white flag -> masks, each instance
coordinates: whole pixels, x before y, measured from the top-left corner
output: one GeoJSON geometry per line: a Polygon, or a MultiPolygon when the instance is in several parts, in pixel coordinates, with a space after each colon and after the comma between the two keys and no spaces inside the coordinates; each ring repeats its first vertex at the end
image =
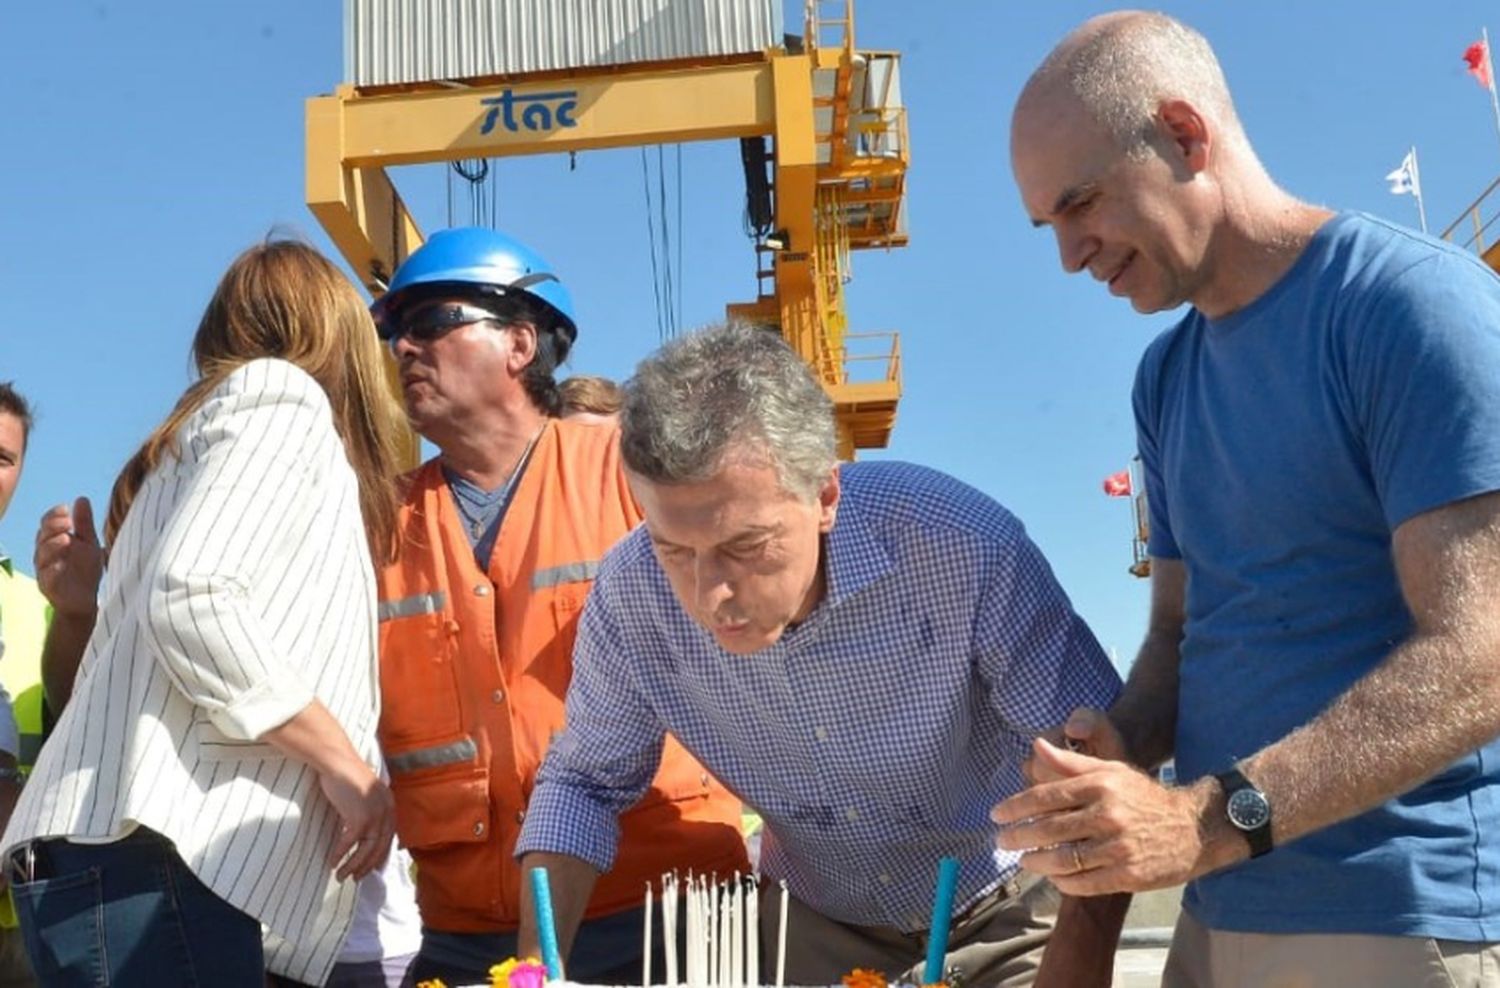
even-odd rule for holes
{"type": "Polygon", "coordinates": [[[1395,194],[1414,194],[1420,198],[1421,194],[1415,158],[1414,148],[1403,159],[1401,165],[1386,176],[1386,180],[1390,183],[1390,193],[1395,194]]]}

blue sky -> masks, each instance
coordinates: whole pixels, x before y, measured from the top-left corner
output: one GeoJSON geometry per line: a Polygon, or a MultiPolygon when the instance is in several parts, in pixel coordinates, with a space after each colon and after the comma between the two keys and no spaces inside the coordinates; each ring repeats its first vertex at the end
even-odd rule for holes
{"type": "MultiPolygon", "coordinates": [[[[20,490],[0,528],[0,543],[28,560],[36,519],[48,505],[86,493],[100,506],[119,467],[187,384],[189,338],[216,279],[236,252],[275,229],[300,231],[327,250],[328,242],[303,204],[303,100],[337,86],[342,74],[342,4],[326,0],[75,2],[9,4],[0,18],[0,87],[10,103],[0,155],[0,379],[12,378],[38,405],[38,421],[20,490]]],[[[1104,645],[1128,662],[1144,631],[1148,589],[1125,572],[1130,558],[1128,505],[1102,496],[1101,478],[1126,464],[1134,447],[1128,392],[1138,354],[1171,317],[1140,317],[1097,284],[1061,273],[1049,234],[1030,229],[1009,179],[1008,111],[1028,72],[1062,34],[1105,3],[858,0],[855,33],[860,46],[901,51],[912,148],[909,248],[856,255],[849,297],[852,331],[900,330],[906,390],[890,450],[865,455],[923,462],[971,482],[1018,513],[1104,645]]],[[[1383,176],[1417,145],[1430,224],[1444,228],[1500,173],[1500,146],[1486,93],[1464,73],[1460,55],[1498,8],[1466,0],[1421,5],[1268,0],[1166,4],[1215,43],[1251,138],[1273,175],[1304,199],[1417,224],[1413,199],[1389,195],[1383,176]]],[[[581,154],[572,172],[564,155],[498,162],[498,225],[542,250],[573,290],[582,326],[572,370],[622,377],[657,341],[639,151],[581,154]]],[[[724,303],[754,296],[753,257],[740,225],[742,189],[735,143],[684,147],[683,325],[720,318],[724,303]]],[[[395,180],[428,231],[447,225],[446,181],[440,165],[398,170],[395,180]]]]}

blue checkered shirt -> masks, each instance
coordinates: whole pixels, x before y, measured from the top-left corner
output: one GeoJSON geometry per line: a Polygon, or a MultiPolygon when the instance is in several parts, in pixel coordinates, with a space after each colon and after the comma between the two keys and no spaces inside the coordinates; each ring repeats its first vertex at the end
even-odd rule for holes
{"type": "Polygon", "coordinates": [[[814,909],[837,920],[917,932],[929,927],[938,861],[949,854],[961,860],[958,909],[1015,876],[1016,854],[996,850],[989,809],[1024,786],[1020,766],[1034,734],[1061,723],[1077,705],[1107,706],[1119,691],[1120,679],[1017,519],[988,497],[945,475],[912,465],[886,462],[842,466],[842,500],[826,545],[827,595],[811,615],[771,646],[747,657],[727,653],[678,604],[642,527],[628,536],[605,558],[580,622],[566,720],[539,772],[517,849],[569,854],[607,871],[618,843],[617,814],[642,796],[655,772],[667,730],[764,819],[761,871],[814,909]]]}

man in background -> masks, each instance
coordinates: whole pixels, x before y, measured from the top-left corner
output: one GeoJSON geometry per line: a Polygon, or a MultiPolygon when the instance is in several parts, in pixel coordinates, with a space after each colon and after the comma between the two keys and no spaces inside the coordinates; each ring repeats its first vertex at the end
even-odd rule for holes
{"type": "MultiPolygon", "coordinates": [[[[23,774],[35,760],[41,741],[43,711],[40,672],[41,652],[48,619],[46,602],[33,579],[16,570],[13,559],[0,547],[0,780],[0,830],[9,819],[18,798],[23,774]]],[[[33,419],[29,404],[10,382],[0,382],[0,519],[6,514],[22,475],[33,419]]],[[[36,984],[7,891],[0,901],[0,988],[36,984]]]]}
{"type": "MultiPolygon", "coordinates": [[[[382,741],[396,799],[398,836],[415,857],[424,939],[413,975],[456,983],[485,982],[490,965],[516,954],[522,870],[514,859],[515,840],[530,811],[536,771],[564,720],[563,698],[573,677],[572,651],[580,613],[603,554],[641,519],[622,472],[618,431],[560,419],[561,401],[554,373],[578,337],[571,297],[548,264],[529,247],[490,229],[441,230],[403,263],[373,310],[379,330],[393,349],[410,423],[438,452],[409,478],[399,524],[401,556],[381,576],[382,741]]],[[[586,917],[569,972],[574,981],[627,985],[640,979],[644,889],[672,869],[727,876],[748,869],[737,800],[676,742],[670,742],[634,806],[621,819],[624,853],[582,910],[586,917]]]]}
{"type": "Polygon", "coordinates": [[[1151,621],[1124,693],[1107,714],[1082,710],[1066,728],[1072,738],[1150,769],[1174,755],[1179,786],[1166,789],[1130,766],[1037,744],[1037,787],[998,807],[1002,848],[1029,850],[1024,863],[1078,895],[1188,885],[1166,973],[1166,986],[1492,985],[1500,962],[1500,804],[1500,280],[1475,256],[1370,216],[1309,205],[1277,186],[1251,148],[1213,49],[1199,33],[1164,15],[1124,11],[1090,20],[1064,39],[1029,79],[1012,117],[1012,165],[1030,221],[1053,232],[1065,270],[1088,272],[1144,314],[1191,307],[1147,349],[1136,377],[1133,404],[1150,508],[1151,621]]]}
{"type": "Polygon", "coordinates": [[[581,422],[600,424],[616,422],[622,401],[622,392],[615,382],[605,377],[586,375],[573,375],[563,380],[558,387],[561,400],[561,417],[581,422]]]}

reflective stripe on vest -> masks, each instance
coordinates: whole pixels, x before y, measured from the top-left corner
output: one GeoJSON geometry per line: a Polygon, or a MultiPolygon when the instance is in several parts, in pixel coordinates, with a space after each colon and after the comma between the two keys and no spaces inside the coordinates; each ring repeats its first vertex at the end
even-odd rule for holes
{"type": "Polygon", "coordinates": [[[379,603],[378,608],[378,620],[382,622],[408,616],[441,612],[446,607],[447,595],[445,591],[437,591],[379,603]]]}
{"type": "Polygon", "coordinates": [[[410,750],[387,756],[386,761],[389,771],[396,775],[426,768],[471,761],[477,756],[477,746],[472,739],[467,737],[458,741],[427,748],[410,750]]]}
{"type": "Polygon", "coordinates": [[[595,579],[599,568],[599,561],[591,560],[560,565],[537,571],[531,578],[531,590],[542,590],[566,583],[588,581],[595,579]]]}

